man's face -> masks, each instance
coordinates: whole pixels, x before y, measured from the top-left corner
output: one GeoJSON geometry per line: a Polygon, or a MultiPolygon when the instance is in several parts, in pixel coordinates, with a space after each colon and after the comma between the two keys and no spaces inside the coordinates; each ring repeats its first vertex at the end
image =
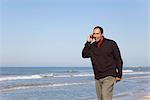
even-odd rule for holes
{"type": "Polygon", "coordinates": [[[101,33],[100,29],[97,28],[93,30],[93,36],[95,39],[97,41],[102,38],[103,34],[101,33]]]}

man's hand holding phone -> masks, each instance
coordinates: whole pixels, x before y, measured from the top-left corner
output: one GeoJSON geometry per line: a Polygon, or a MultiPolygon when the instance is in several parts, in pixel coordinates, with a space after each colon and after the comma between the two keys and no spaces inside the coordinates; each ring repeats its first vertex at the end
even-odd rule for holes
{"type": "Polygon", "coordinates": [[[88,40],[87,41],[91,43],[93,40],[94,38],[92,33],[88,38],[88,40]]]}

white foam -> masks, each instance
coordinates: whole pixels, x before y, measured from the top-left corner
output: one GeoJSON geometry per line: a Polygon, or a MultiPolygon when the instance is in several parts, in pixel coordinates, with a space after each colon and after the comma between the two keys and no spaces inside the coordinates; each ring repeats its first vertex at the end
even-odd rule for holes
{"type": "Polygon", "coordinates": [[[150,74],[150,72],[144,72],[136,71],[136,72],[132,70],[123,70],[123,74],[150,74]]]}
{"type": "Polygon", "coordinates": [[[72,76],[76,77],[80,77],[89,76],[94,76],[94,74],[89,74],[91,73],[87,74],[89,73],[85,74],[77,74],[72,76]]]}
{"type": "Polygon", "coordinates": [[[131,73],[123,73],[126,74],[150,74],[150,72],[133,72],[131,73]]]}
{"type": "Polygon", "coordinates": [[[145,66],[130,66],[128,67],[135,68],[143,68],[145,66]]]}
{"type": "Polygon", "coordinates": [[[30,76],[16,76],[6,77],[2,77],[1,76],[0,81],[12,80],[23,79],[37,79],[42,77],[38,75],[32,75],[30,76]]]}
{"type": "Polygon", "coordinates": [[[83,77],[94,76],[94,74],[86,73],[82,73],[84,74],[72,74],[62,75],[64,74],[60,75],[56,75],[53,77],[83,77]]]}
{"type": "Polygon", "coordinates": [[[55,75],[52,73],[48,74],[40,74],[40,76],[45,77],[53,77],[55,75]]]}
{"type": "Polygon", "coordinates": [[[123,70],[124,73],[128,73],[135,72],[133,70],[123,70]]]}
{"type": "Polygon", "coordinates": [[[17,80],[30,79],[37,79],[45,77],[50,77],[51,76],[52,78],[53,74],[54,73],[50,74],[42,74],[36,75],[22,76],[12,76],[6,77],[8,76],[4,77],[0,77],[0,81],[4,81],[13,80],[17,80]]]}

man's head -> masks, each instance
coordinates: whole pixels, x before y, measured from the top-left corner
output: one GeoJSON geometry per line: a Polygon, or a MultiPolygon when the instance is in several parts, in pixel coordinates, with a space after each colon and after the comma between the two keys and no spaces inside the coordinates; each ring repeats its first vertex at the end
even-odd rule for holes
{"type": "Polygon", "coordinates": [[[103,28],[99,27],[101,26],[96,26],[95,28],[94,26],[93,33],[93,37],[94,37],[96,41],[98,41],[102,38],[103,34],[103,28]]]}

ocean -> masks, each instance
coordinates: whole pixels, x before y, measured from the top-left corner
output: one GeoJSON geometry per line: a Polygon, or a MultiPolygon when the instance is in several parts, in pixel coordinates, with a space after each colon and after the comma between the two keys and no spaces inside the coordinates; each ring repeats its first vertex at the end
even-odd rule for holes
{"type": "MultiPolygon", "coordinates": [[[[97,100],[95,88],[95,82],[92,67],[0,67],[0,100],[97,100]]],[[[134,67],[123,67],[123,80],[115,84],[113,94],[113,100],[150,100],[150,67],[140,67],[136,66],[134,67]]]]}

